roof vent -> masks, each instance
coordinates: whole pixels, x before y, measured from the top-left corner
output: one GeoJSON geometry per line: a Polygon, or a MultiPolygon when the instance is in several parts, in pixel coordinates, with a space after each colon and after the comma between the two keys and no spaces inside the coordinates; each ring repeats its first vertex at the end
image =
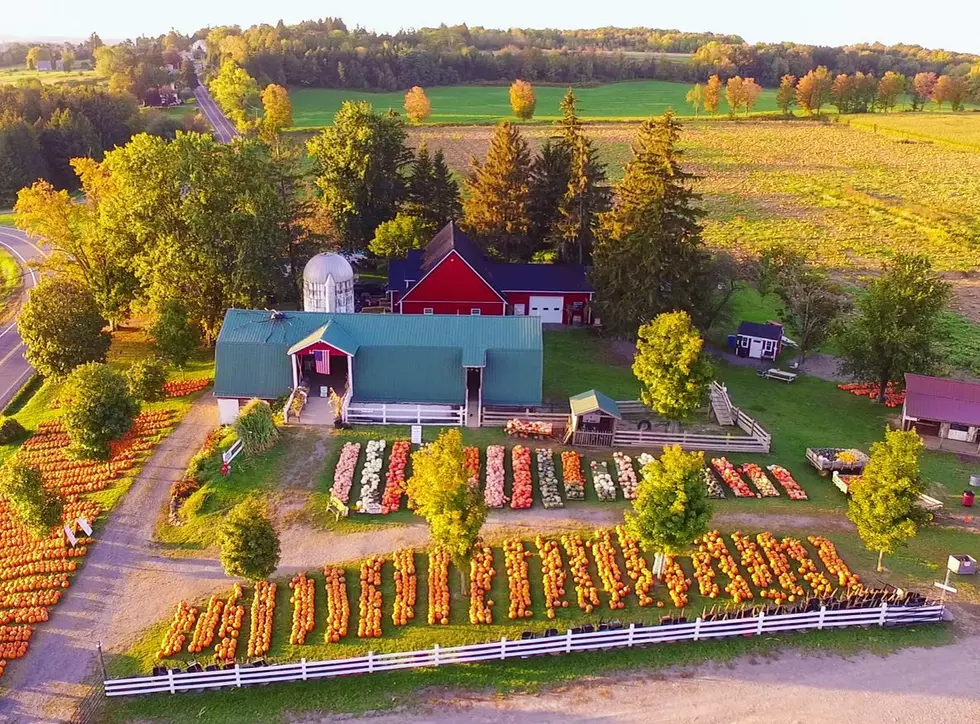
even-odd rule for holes
{"type": "Polygon", "coordinates": [[[272,310],[270,316],[270,320],[274,321],[278,321],[285,320],[286,316],[285,312],[278,311],[276,310],[272,310]]]}

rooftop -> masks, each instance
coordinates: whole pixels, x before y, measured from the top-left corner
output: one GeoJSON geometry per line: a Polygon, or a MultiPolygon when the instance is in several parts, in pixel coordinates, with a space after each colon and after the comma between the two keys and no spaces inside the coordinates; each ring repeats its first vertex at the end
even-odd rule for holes
{"type": "Polygon", "coordinates": [[[980,426],[980,383],[974,383],[957,380],[913,374],[905,374],[906,392],[905,410],[908,417],[974,426],[980,426]]]}

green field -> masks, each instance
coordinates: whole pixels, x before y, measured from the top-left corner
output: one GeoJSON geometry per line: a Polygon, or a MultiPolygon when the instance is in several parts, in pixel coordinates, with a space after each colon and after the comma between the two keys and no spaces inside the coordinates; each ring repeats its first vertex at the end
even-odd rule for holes
{"type": "Polygon", "coordinates": [[[11,227],[15,226],[15,213],[0,213],[0,226],[9,226],[11,227]]]}
{"type": "Polygon", "coordinates": [[[939,141],[956,145],[980,148],[980,113],[954,113],[933,112],[927,113],[868,114],[845,116],[844,121],[850,125],[878,132],[886,133],[905,140],[924,140],[939,141]]]}
{"type": "Polygon", "coordinates": [[[178,119],[182,119],[188,116],[194,116],[200,111],[196,100],[192,100],[177,106],[170,107],[159,109],[162,113],[178,119]]]}
{"type": "MultiPolygon", "coordinates": [[[[682,115],[693,115],[685,99],[691,84],[660,81],[633,81],[575,89],[581,117],[590,121],[641,120],[671,109],[682,115]]],[[[427,124],[489,124],[504,119],[514,119],[510,106],[507,86],[449,86],[425,89],[433,109],[427,124]]],[[[291,91],[295,129],[323,127],[332,123],[333,117],[344,100],[368,101],[378,110],[392,109],[403,113],[404,91],[381,93],[333,89],[300,89],[291,91]]],[[[537,105],[533,121],[550,122],[559,117],[559,104],[566,90],[565,86],[535,86],[537,105]]],[[[754,112],[776,111],[775,92],[766,88],[754,112]]],[[[720,112],[728,112],[725,102],[720,112]]]]}
{"type": "Polygon", "coordinates": [[[22,80],[38,80],[44,84],[53,84],[71,81],[93,84],[100,82],[99,78],[93,70],[73,70],[69,72],[57,71],[40,72],[35,70],[27,70],[21,67],[0,69],[0,85],[17,83],[22,80]]]}
{"type": "Polygon", "coordinates": [[[13,296],[20,287],[21,272],[20,267],[14,257],[4,249],[0,249],[0,318],[6,317],[7,311],[7,306],[13,296]]]}

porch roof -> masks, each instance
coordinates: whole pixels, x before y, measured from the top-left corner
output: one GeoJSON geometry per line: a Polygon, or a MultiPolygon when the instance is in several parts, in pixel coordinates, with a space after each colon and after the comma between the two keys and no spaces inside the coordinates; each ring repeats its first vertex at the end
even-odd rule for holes
{"type": "Polygon", "coordinates": [[[575,417],[597,411],[600,411],[618,419],[623,419],[616,402],[600,391],[594,390],[590,390],[569,398],[571,412],[575,417]]]}
{"type": "Polygon", "coordinates": [[[320,343],[326,344],[351,356],[355,355],[359,346],[348,333],[332,320],[331,320],[291,346],[286,354],[293,355],[315,344],[320,343]]]}

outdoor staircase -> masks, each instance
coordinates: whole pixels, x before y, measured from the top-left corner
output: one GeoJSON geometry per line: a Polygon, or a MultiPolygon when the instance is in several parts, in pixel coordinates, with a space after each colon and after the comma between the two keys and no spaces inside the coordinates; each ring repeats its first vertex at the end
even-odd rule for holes
{"type": "Polygon", "coordinates": [[[735,424],[731,402],[726,389],[716,382],[712,382],[710,388],[710,401],[714,415],[719,425],[724,426],[732,426],[735,424]]]}

